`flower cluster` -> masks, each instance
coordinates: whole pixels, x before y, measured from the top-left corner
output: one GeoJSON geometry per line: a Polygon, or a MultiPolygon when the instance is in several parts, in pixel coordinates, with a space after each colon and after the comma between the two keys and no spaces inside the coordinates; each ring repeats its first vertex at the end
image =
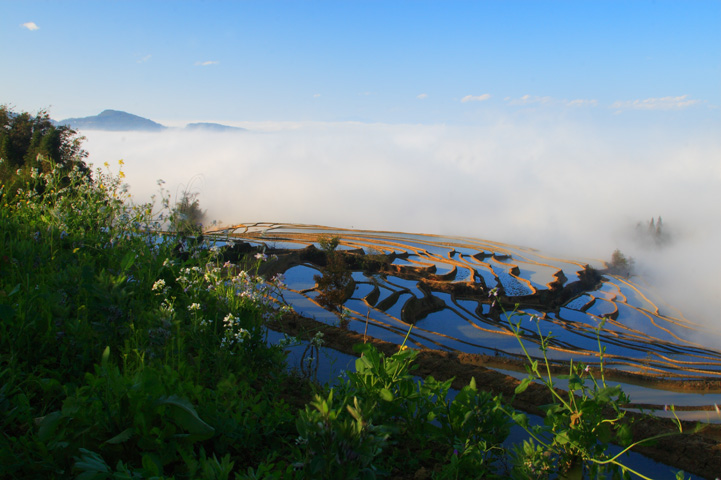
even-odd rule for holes
{"type": "Polygon", "coordinates": [[[167,289],[165,280],[161,278],[154,283],[152,287],[152,291],[158,292],[157,295],[163,294],[165,293],[167,289]]]}
{"type": "Polygon", "coordinates": [[[282,338],[278,341],[277,346],[281,348],[282,349],[291,346],[299,345],[302,341],[297,337],[289,336],[288,334],[284,333],[282,338]]]}
{"type": "MultiPolygon", "coordinates": [[[[177,272],[172,287],[162,277],[153,284],[152,291],[164,298],[161,310],[167,319],[173,313],[171,299],[178,298],[186,307],[188,318],[203,330],[209,333],[214,332],[220,337],[221,347],[230,348],[239,345],[256,334],[257,324],[249,323],[248,317],[237,313],[249,309],[259,313],[258,320],[267,321],[275,319],[293,309],[282,299],[283,281],[282,275],[275,276],[269,281],[243,270],[237,272],[237,266],[229,262],[220,265],[219,259],[221,248],[215,246],[207,251],[210,259],[204,264],[180,268],[177,272]],[[228,313],[221,322],[217,322],[203,317],[199,314],[207,309],[203,306],[209,301],[221,306],[228,313]],[[174,292],[178,297],[170,297],[174,292]],[[175,291],[176,287],[183,291],[175,291]]],[[[167,258],[163,263],[163,267],[173,270],[174,263],[167,258]]],[[[322,337],[317,337],[315,343],[322,344],[322,337]]]]}
{"type": "Polygon", "coordinates": [[[223,321],[224,330],[225,334],[221,341],[221,347],[226,348],[230,348],[238,344],[240,344],[251,335],[249,331],[240,326],[240,319],[232,314],[227,314],[223,321]]]}

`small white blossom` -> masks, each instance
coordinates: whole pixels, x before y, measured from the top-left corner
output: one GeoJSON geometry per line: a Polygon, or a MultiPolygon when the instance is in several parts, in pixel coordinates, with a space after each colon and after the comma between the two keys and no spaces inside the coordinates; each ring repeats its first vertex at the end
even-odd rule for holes
{"type": "Polygon", "coordinates": [[[189,311],[196,311],[200,310],[201,306],[197,303],[193,303],[187,307],[189,311]]]}
{"type": "Polygon", "coordinates": [[[231,313],[230,312],[223,320],[223,322],[226,327],[229,327],[233,325],[238,319],[231,313]]]}
{"type": "Polygon", "coordinates": [[[310,341],[311,345],[318,347],[323,345],[324,341],[323,339],[324,335],[322,331],[318,331],[315,335],[310,341]]]}
{"type": "Polygon", "coordinates": [[[292,337],[284,333],[282,338],[279,340],[278,345],[280,348],[284,348],[290,345],[294,345],[300,343],[300,340],[296,337],[292,337]]]}
{"type": "Polygon", "coordinates": [[[235,339],[240,343],[242,343],[245,338],[250,336],[250,333],[246,330],[242,328],[240,328],[240,329],[235,335],[235,339]]]}

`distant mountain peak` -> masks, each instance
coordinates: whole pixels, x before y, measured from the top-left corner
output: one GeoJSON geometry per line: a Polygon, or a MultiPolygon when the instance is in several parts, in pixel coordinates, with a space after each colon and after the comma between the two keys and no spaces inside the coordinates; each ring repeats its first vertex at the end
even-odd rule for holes
{"type": "Polygon", "coordinates": [[[201,122],[196,123],[191,123],[186,125],[185,129],[188,130],[211,131],[215,132],[246,131],[246,129],[238,127],[229,126],[215,123],[201,122]]]}
{"type": "MultiPolygon", "coordinates": [[[[167,129],[168,127],[143,117],[138,116],[127,112],[110,109],[105,109],[99,115],[77,118],[70,118],[56,122],[56,125],[66,125],[79,130],[127,131],[162,131],[167,129]]],[[[230,126],[214,123],[200,122],[187,124],[185,130],[201,131],[208,132],[236,132],[247,131],[243,128],[230,126]]]]}
{"type": "Polygon", "coordinates": [[[67,125],[75,129],[117,131],[160,131],[166,129],[167,127],[146,118],[118,110],[106,109],[99,114],[94,116],[75,118],[71,118],[59,121],[58,125],[67,125]]]}

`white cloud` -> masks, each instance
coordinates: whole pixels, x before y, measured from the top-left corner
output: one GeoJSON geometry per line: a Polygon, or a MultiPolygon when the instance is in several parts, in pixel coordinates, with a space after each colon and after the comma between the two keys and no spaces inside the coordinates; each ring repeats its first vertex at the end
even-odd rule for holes
{"type": "Polygon", "coordinates": [[[510,105],[518,105],[541,104],[549,104],[554,103],[554,99],[549,96],[542,96],[544,97],[537,96],[533,96],[527,94],[519,98],[513,99],[506,96],[506,99],[510,105]]]}
{"type": "Polygon", "coordinates": [[[416,96],[417,99],[421,99],[422,100],[427,98],[429,96],[425,93],[422,93],[416,96]]]}
{"type": "Polygon", "coordinates": [[[477,95],[479,96],[468,95],[462,98],[460,102],[465,103],[473,101],[483,101],[487,100],[491,98],[491,94],[485,93],[487,94],[477,95]]]}
{"type": "Polygon", "coordinates": [[[151,59],[152,55],[149,54],[144,56],[137,61],[137,63],[143,63],[147,62],[151,59]]]}
{"type": "Polygon", "coordinates": [[[550,96],[539,96],[527,94],[519,98],[505,97],[504,100],[510,105],[514,106],[537,105],[556,106],[560,105],[568,107],[596,107],[598,104],[598,100],[594,99],[577,99],[571,100],[554,98],[550,96]]]}
{"type": "Polygon", "coordinates": [[[313,95],[313,98],[317,98],[321,97],[321,94],[317,93],[313,95]]]}
{"type": "Polygon", "coordinates": [[[33,22],[27,22],[22,24],[21,23],[21,27],[25,28],[31,31],[34,31],[39,29],[39,27],[33,22]]]}
{"type": "Polygon", "coordinates": [[[207,66],[216,65],[220,63],[219,61],[205,61],[201,62],[196,62],[195,65],[198,66],[207,66]]]}
{"type": "Polygon", "coordinates": [[[583,107],[588,106],[595,107],[598,105],[598,101],[594,99],[573,99],[575,100],[565,101],[565,106],[576,107],[583,107]]]}
{"type": "Polygon", "coordinates": [[[685,108],[699,103],[699,100],[693,100],[688,98],[688,95],[683,95],[674,97],[670,96],[657,98],[649,98],[641,100],[619,101],[614,102],[610,107],[619,111],[619,112],[623,110],[672,110],[685,108]]]}

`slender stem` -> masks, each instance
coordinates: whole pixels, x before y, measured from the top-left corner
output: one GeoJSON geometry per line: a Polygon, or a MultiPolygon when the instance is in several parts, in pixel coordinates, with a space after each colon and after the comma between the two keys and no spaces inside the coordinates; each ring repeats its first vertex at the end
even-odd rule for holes
{"type": "Polygon", "coordinates": [[[367,313],[366,318],[364,333],[363,342],[365,344],[367,340],[366,338],[369,320],[370,308],[367,313]]]}
{"type": "Polygon", "coordinates": [[[598,460],[591,457],[589,460],[600,465],[611,463],[617,464],[622,466],[624,468],[628,468],[615,461],[619,458],[619,457],[627,452],[633,448],[644,443],[653,441],[661,438],[668,437],[674,435],[678,435],[675,433],[665,433],[661,434],[637,441],[625,448],[617,454],[610,458],[606,460],[598,460]]]}
{"type": "Polygon", "coordinates": [[[404,347],[409,336],[413,327],[413,324],[410,324],[410,326],[403,341],[401,345],[401,350],[404,347]]]}

